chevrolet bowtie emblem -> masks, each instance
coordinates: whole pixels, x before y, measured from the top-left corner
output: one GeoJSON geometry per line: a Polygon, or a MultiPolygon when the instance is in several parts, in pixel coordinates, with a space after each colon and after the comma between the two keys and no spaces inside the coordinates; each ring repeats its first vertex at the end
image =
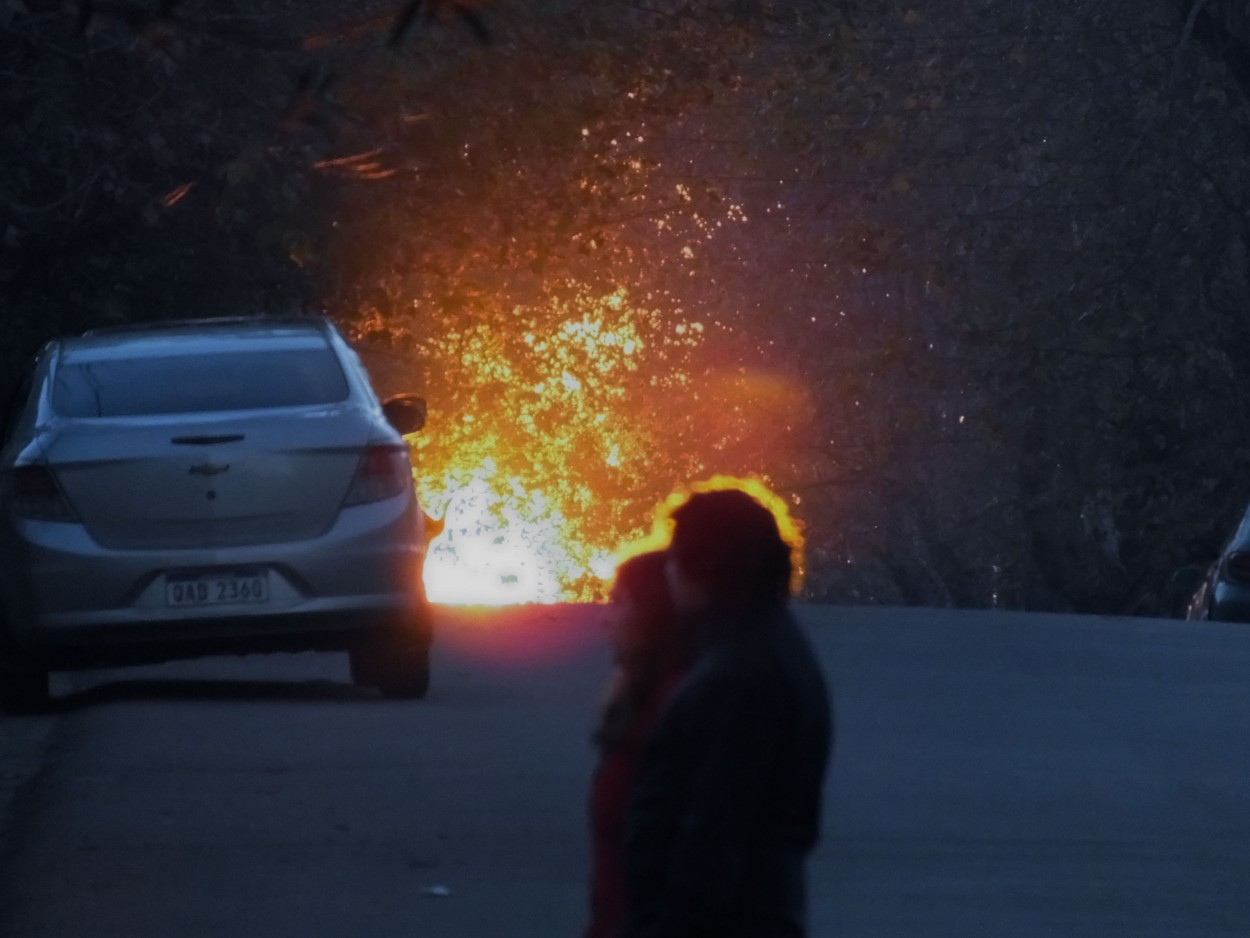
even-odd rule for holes
{"type": "Polygon", "coordinates": [[[216,464],[206,463],[191,466],[189,470],[190,474],[208,477],[224,473],[230,468],[229,464],[216,464]]]}

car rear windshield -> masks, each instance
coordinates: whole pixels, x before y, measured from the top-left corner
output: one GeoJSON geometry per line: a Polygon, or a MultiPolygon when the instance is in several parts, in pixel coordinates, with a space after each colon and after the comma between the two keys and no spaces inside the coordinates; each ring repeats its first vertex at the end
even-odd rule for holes
{"type": "Polygon", "coordinates": [[[133,358],[110,358],[90,361],[64,362],[56,369],[51,401],[56,412],[69,417],[110,417],[241,410],[329,404],[346,399],[349,387],[339,362],[330,348],[298,348],[292,349],[254,350],[133,358]]]}

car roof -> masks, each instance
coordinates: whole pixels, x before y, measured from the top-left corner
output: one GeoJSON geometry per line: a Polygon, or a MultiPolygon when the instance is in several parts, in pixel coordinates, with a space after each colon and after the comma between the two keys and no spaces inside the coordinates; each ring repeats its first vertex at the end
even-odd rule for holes
{"type": "Polygon", "coordinates": [[[324,316],[287,317],[265,316],[182,320],[121,326],[90,330],[79,336],[64,339],[59,342],[62,360],[68,362],[96,361],[114,358],[152,357],[266,349],[303,349],[327,347],[333,327],[324,316]]]}

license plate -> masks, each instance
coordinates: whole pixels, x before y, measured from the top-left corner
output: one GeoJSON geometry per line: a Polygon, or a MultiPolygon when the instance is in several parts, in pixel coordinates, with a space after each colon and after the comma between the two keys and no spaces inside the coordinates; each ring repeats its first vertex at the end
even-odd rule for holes
{"type": "Polygon", "coordinates": [[[173,607],[197,607],[223,605],[267,603],[269,599],[267,571],[235,571],[191,576],[171,576],[166,578],[166,593],[167,605],[173,607]]]}

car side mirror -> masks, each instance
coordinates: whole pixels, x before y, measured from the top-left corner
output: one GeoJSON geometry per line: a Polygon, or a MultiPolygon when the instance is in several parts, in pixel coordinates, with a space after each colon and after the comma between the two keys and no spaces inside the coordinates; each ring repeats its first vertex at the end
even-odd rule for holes
{"type": "Polygon", "coordinates": [[[423,397],[412,394],[401,394],[389,398],[382,404],[384,416],[397,431],[406,436],[418,432],[424,427],[427,413],[427,404],[423,397]]]}

